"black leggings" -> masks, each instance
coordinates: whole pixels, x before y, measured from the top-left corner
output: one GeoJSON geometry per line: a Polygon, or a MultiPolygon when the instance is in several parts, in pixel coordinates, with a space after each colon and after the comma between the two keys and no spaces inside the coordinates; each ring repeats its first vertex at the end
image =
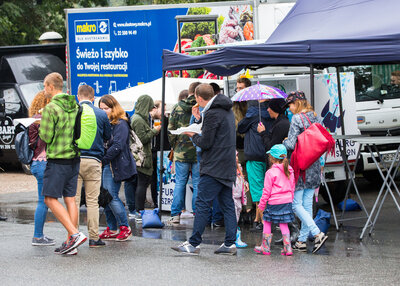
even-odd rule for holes
{"type": "Polygon", "coordinates": [[[146,175],[138,171],[137,176],[138,174],[138,180],[135,198],[136,198],[135,203],[135,204],[137,211],[144,210],[146,195],[147,188],[151,182],[151,176],[146,175]]]}

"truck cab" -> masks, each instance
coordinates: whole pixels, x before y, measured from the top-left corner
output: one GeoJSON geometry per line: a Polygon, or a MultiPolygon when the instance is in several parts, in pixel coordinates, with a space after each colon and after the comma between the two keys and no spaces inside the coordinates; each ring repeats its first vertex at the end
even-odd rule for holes
{"type": "MultiPolygon", "coordinates": [[[[36,94],[43,89],[43,81],[46,75],[52,72],[59,72],[65,79],[66,73],[65,64],[62,59],[53,53],[47,52],[45,45],[41,50],[45,52],[40,52],[29,46],[24,48],[20,47],[13,49],[9,47],[0,49],[0,166],[20,165],[16,155],[14,142],[15,136],[15,128],[13,122],[14,118],[22,118],[29,117],[28,110],[31,103],[36,94]]],[[[61,45],[56,45],[59,51],[65,51],[65,44],[61,45]]],[[[40,49],[43,46],[37,45],[40,49]]]]}

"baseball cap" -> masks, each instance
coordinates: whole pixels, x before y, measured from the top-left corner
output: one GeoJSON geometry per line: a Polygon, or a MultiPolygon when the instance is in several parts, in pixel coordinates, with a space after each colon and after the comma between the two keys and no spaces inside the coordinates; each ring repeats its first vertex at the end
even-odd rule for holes
{"type": "Polygon", "coordinates": [[[293,91],[289,93],[286,99],[286,106],[298,99],[302,100],[306,100],[306,99],[305,95],[303,91],[293,91]]]}
{"type": "Polygon", "coordinates": [[[277,159],[283,159],[287,157],[287,151],[286,147],[282,144],[277,144],[273,146],[272,146],[270,150],[267,152],[266,153],[271,155],[273,157],[277,159]]]}

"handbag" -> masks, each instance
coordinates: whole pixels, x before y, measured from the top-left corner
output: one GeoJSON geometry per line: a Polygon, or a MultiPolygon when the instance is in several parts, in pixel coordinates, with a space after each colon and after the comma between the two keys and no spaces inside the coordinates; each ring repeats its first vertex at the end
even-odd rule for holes
{"type": "Polygon", "coordinates": [[[138,167],[145,167],[146,153],[144,152],[144,148],[142,143],[139,138],[133,130],[134,129],[130,128],[129,137],[129,147],[134,159],[135,159],[136,165],[138,167]]]}
{"type": "Polygon", "coordinates": [[[159,210],[160,209],[156,208],[152,210],[144,210],[140,211],[140,213],[142,217],[142,228],[160,228],[164,227],[164,223],[161,222],[159,215],[159,210]]]}
{"type": "MultiPolygon", "coordinates": [[[[100,188],[99,198],[98,196],[98,202],[99,206],[104,208],[111,202],[113,198],[109,191],[102,186],[100,188]]],[[[82,186],[81,193],[81,197],[80,206],[85,205],[86,207],[86,199],[85,190],[84,186],[82,186]]]]}
{"type": "MultiPolygon", "coordinates": [[[[325,211],[321,209],[319,209],[314,219],[314,221],[317,226],[320,230],[322,232],[326,234],[327,233],[330,226],[331,213],[325,211]]],[[[314,238],[310,231],[308,238],[312,241],[313,239],[314,241],[314,238]]]]}
{"type": "Polygon", "coordinates": [[[312,124],[308,116],[304,113],[300,113],[300,118],[302,119],[303,125],[305,130],[297,137],[297,142],[294,150],[291,157],[291,165],[295,171],[295,175],[296,183],[301,172],[305,176],[304,172],[316,161],[326,152],[333,154],[335,145],[335,141],[330,133],[318,122],[312,124]],[[307,129],[304,123],[303,114],[308,121],[310,125],[307,129]]]}

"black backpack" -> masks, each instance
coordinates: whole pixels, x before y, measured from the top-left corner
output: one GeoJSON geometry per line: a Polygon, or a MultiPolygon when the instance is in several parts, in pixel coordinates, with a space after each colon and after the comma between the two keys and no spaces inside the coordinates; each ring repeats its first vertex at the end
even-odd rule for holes
{"type": "Polygon", "coordinates": [[[38,139],[35,141],[33,150],[30,148],[29,141],[29,127],[25,127],[20,124],[19,129],[22,130],[18,132],[15,137],[15,150],[19,161],[24,164],[28,165],[31,164],[34,154],[34,150],[36,147],[37,141],[38,139]]]}

